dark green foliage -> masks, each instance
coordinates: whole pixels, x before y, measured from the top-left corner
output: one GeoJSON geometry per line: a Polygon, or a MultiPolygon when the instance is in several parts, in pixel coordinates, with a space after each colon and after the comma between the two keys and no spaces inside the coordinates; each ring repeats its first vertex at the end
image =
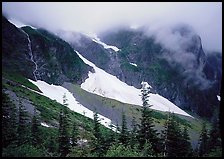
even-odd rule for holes
{"type": "Polygon", "coordinates": [[[141,157],[139,153],[136,149],[133,149],[129,147],[126,147],[122,144],[115,144],[111,146],[107,152],[105,156],[106,157],[141,157]]]}
{"type": "Polygon", "coordinates": [[[9,80],[10,80],[22,85],[26,86],[26,87],[30,88],[39,92],[41,92],[38,87],[31,82],[23,76],[19,74],[17,73],[19,72],[13,72],[13,74],[10,70],[8,71],[5,70],[2,72],[5,79],[6,77],[8,81],[9,80]]]}
{"type": "Polygon", "coordinates": [[[71,152],[65,157],[97,157],[97,155],[92,152],[91,151],[89,147],[90,146],[75,146],[77,147],[73,147],[71,150],[71,152]]]}
{"type": "Polygon", "coordinates": [[[165,124],[165,129],[163,133],[164,143],[164,156],[169,157],[180,157],[182,156],[181,152],[183,147],[182,146],[182,141],[181,130],[179,125],[174,119],[174,114],[172,113],[169,117],[166,123],[165,124]]]}
{"type": "Polygon", "coordinates": [[[200,157],[204,156],[208,151],[208,141],[209,137],[208,136],[208,132],[206,127],[206,123],[204,121],[202,127],[202,128],[199,141],[199,152],[198,152],[200,157]]]}
{"type": "Polygon", "coordinates": [[[97,156],[101,157],[103,155],[104,151],[104,144],[103,140],[104,140],[101,132],[99,120],[98,112],[95,111],[94,114],[94,119],[93,119],[94,121],[93,134],[95,138],[94,137],[93,143],[94,151],[97,155],[97,156]]]}
{"type": "Polygon", "coordinates": [[[113,131],[114,127],[111,122],[109,125],[110,130],[107,132],[106,132],[104,136],[106,137],[104,137],[105,141],[105,146],[107,150],[110,146],[111,146],[116,143],[118,143],[118,137],[117,136],[121,134],[118,134],[113,131]]]}
{"type": "Polygon", "coordinates": [[[121,129],[120,138],[119,139],[121,143],[127,146],[129,139],[129,133],[127,127],[126,117],[124,112],[122,110],[122,122],[121,129]]]}
{"type": "Polygon", "coordinates": [[[70,151],[71,146],[70,142],[69,125],[69,118],[67,108],[68,103],[67,105],[66,101],[67,103],[66,95],[64,95],[63,98],[63,105],[65,106],[62,111],[61,109],[59,120],[59,135],[58,139],[59,145],[59,152],[61,157],[65,157],[70,151]]]}
{"type": "Polygon", "coordinates": [[[68,129],[68,123],[67,119],[68,120],[64,111],[62,111],[60,112],[59,123],[59,135],[58,139],[59,145],[59,152],[61,157],[65,157],[69,152],[70,148],[70,141],[68,129]]]}
{"type": "Polygon", "coordinates": [[[25,108],[22,104],[20,98],[19,105],[19,115],[18,128],[17,132],[18,136],[18,145],[21,145],[29,142],[30,140],[30,128],[29,119],[30,119],[28,114],[25,108]]]}
{"type": "Polygon", "coordinates": [[[219,120],[217,119],[213,119],[212,123],[212,127],[210,131],[209,130],[209,134],[208,147],[210,151],[213,149],[215,149],[219,147],[222,147],[221,138],[220,131],[219,120]]]}
{"type": "Polygon", "coordinates": [[[46,72],[52,75],[51,76],[50,78],[45,75],[41,77],[50,82],[57,83],[61,75],[62,74],[69,78],[71,81],[76,82],[80,81],[82,76],[88,72],[88,66],[84,64],[85,63],[81,60],[68,43],[58,37],[47,31],[43,29],[39,29],[33,30],[32,28],[28,27],[23,27],[23,31],[24,29],[29,35],[32,42],[33,43],[39,45],[39,48],[32,48],[34,53],[38,53],[40,57],[42,57],[45,62],[45,68],[52,71],[46,72]]]}
{"type": "Polygon", "coordinates": [[[188,132],[187,127],[184,127],[184,130],[182,132],[182,140],[180,141],[182,144],[181,157],[191,157],[193,154],[193,150],[190,142],[190,138],[188,132]]]}
{"type": "Polygon", "coordinates": [[[143,149],[141,151],[141,155],[144,157],[153,157],[154,156],[155,158],[155,153],[152,147],[152,144],[149,142],[148,144],[147,140],[143,146],[143,149]]]}
{"type": "Polygon", "coordinates": [[[9,97],[2,91],[2,146],[3,148],[8,146],[8,145],[16,140],[17,136],[17,110],[15,105],[11,102],[9,97]]]}
{"type": "Polygon", "coordinates": [[[49,140],[48,138],[48,143],[46,147],[48,148],[48,152],[51,153],[55,153],[57,150],[57,146],[56,139],[55,138],[51,136],[49,140]]]}
{"type": "Polygon", "coordinates": [[[12,145],[8,147],[6,148],[8,149],[3,149],[2,152],[2,157],[45,157],[46,155],[46,151],[43,149],[37,148],[31,145],[26,143],[27,144],[23,144],[19,146],[12,145]]]}
{"type": "Polygon", "coordinates": [[[78,133],[79,134],[77,125],[74,121],[73,126],[71,139],[72,145],[71,143],[72,147],[77,146],[78,137],[78,133]]]}
{"type": "Polygon", "coordinates": [[[34,146],[35,146],[41,143],[40,134],[40,128],[39,130],[40,125],[41,125],[37,115],[36,108],[34,108],[34,112],[32,120],[31,135],[31,141],[34,146]]]}
{"type": "Polygon", "coordinates": [[[142,93],[142,103],[143,101],[142,113],[141,122],[139,128],[138,136],[140,149],[144,149],[143,148],[146,142],[151,144],[152,146],[152,151],[155,151],[152,153],[156,154],[159,151],[158,146],[158,141],[159,141],[157,132],[154,128],[153,120],[152,115],[151,116],[153,110],[148,108],[151,106],[148,104],[149,88],[146,88],[146,86],[144,83],[141,91],[142,93]]]}
{"type": "Polygon", "coordinates": [[[137,132],[138,132],[136,120],[134,116],[133,117],[131,127],[132,129],[130,135],[130,142],[129,143],[132,149],[133,148],[136,146],[138,146],[138,138],[137,140],[138,135],[137,132]]]}

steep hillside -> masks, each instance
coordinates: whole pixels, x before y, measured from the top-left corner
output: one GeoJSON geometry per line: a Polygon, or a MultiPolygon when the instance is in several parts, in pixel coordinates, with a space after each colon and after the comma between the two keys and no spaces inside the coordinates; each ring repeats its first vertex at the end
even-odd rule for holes
{"type": "Polygon", "coordinates": [[[3,70],[8,70],[11,72],[18,72],[28,78],[35,80],[39,79],[44,80],[51,83],[57,84],[61,84],[65,81],[68,81],[81,84],[87,77],[88,71],[92,69],[83,63],[77,55],[70,46],[70,45],[58,37],[43,29],[34,29],[28,26],[26,27],[18,28],[9,22],[6,18],[2,17],[2,24],[3,32],[2,30],[3,51],[2,62],[3,70]]]}
{"type": "MultiPolygon", "coordinates": [[[[28,145],[24,145],[28,147],[13,147],[12,145],[16,143],[8,143],[11,144],[11,147],[7,147],[4,145],[3,149],[2,156],[27,157],[33,157],[56,156],[60,156],[57,152],[58,146],[58,141],[59,115],[61,110],[65,108],[65,106],[40,94],[40,90],[27,79],[20,75],[14,74],[9,75],[8,73],[4,73],[2,79],[2,90],[3,102],[8,108],[10,104],[11,105],[15,105],[17,108],[17,113],[14,115],[18,115],[19,107],[19,100],[24,107],[28,115],[28,123],[31,123],[32,118],[34,114],[34,109],[36,109],[38,114],[38,119],[41,124],[39,137],[41,138],[41,142],[39,147],[35,148],[28,145]],[[51,146],[48,145],[52,145],[52,149],[47,149],[51,146]],[[7,97],[8,99],[6,103],[7,97]]],[[[70,118],[69,123],[70,126],[69,131],[72,131],[72,124],[76,123],[78,127],[79,140],[79,144],[82,145],[84,141],[87,143],[94,139],[93,130],[93,120],[67,108],[68,113],[70,118]]],[[[100,126],[101,129],[106,135],[110,130],[104,126],[100,126]]],[[[5,105],[3,105],[4,112],[10,109],[5,110],[5,105]]],[[[31,129],[31,124],[26,127],[31,129]]],[[[16,130],[16,128],[13,129],[16,130]]],[[[26,137],[29,138],[29,136],[26,137]]]]}
{"type": "MultiPolygon", "coordinates": [[[[35,107],[39,113],[40,119],[42,124],[52,129],[52,128],[57,129],[58,127],[59,113],[61,108],[64,107],[59,101],[51,99],[40,94],[41,92],[37,90],[37,92],[32,91],[36,86],[32,84],[29,80],[21,76],[19,80],[16,75],[11,75],[10,79],[8,74],[4,73],[2,84],[3,86],[3,93],[8,95],[11,100],[18,108],[19,104],[17,101],[20,99],[25,108],[32,117],[35,107]],[[21,79],[30,84],[21,84],[21,79]]],[[[139,124],[140,120],[141,114],[141,107],[134,105],[122,103],[118,101],[99,96],[88,92],[80,88],[80,86],[65,82],[63,85],[63,87],[68,89],[79,103],[84,106],[88,109],[92,111],[96,110],[102,115],[110,119],[114,125],[121,125],[122,121],[122,111],[124,111],[127,117],[127,125],[130,130],[131,128],[131,122],[134,116],[139,124]]],[[[79,137],[91,140],[93,128],[92,123],[94,122],[89,117],[88,112],[84,113],[82,111],[73,109],[75,103],[73,104],[69,104],[68,108],[71,120],[71,123],[75,121],[79,124],[80,127],[84,127],[85,131],[82,137],[79,137]]],[[[196,146],[201,128],[202,119],[198,119],[181,115],[177,115],[176,120],[180,123],[182,127],[186,126],[188,127],[191,140],[193,146],[196,146]]],[[[159,111],[154,111],[153,116],[155,123],[156,128],[160,133],[164,128],[164,124],[167,119],[167,113],[159,111]]],[[[101,121],[104,122],[104,120],[101,121]]]]}
{"type": "Polygon", "coordinates": [[[88,60],[94,63],[98,67],[115,76],[129,85],[137,88],[141,88],[141,82],[144,81],[148,82],[154,89],[157,92],[181,108],[196,113],[201,116],[210,118],[214,115],[213,111],[219,108],[219,102],[216,97],[220,92],[222,70],[221,69],[221,55],[219,52],[217,57],[215,54],[205,54],[202,47],[200,37],[186,26],[173,28],[172,36],[179,35],[180,37],[180,44],[177,44],[174,48],[181,44],[181,50],[177,50],[168,48],[156,40],[156,36],[149,36],[145,34],[143,30],[122,29],[114,31],[103,32],[100,36],[100,43],[95,40],[97,38],[75,33],[66,39],[74,49],[78,51],[88,60]],[[120,49],[116,51],[112,49],[106,48],[101,44],[103,42],[110,46],[114,46],[120,49]],[[215,64],[212,67],[211,63],[215,64]],[[212,58],[214,61],[210,62],[212,58]]]}

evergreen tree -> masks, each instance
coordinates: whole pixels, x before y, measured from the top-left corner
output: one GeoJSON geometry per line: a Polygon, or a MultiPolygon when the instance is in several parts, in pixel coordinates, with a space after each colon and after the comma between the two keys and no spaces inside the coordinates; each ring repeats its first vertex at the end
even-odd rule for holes
{"type": "Polygon", "coordinates": [[[38,119],[37,115],[36,108],[34,108],[34,112],[32,120],[31,134],[32,144],[35,146],[39,144],[40,144],[40,139],[39,135],[40,137],[40,133],[39,126],[41,125],[39,120],[38,119]]]}
{"type": "Polygon", "coordinates": [[[104,144],[102,134],[100,129],[100,125],[99,121],[100,121],[98,116],[98,112],[94,111],[94,126],[93,133],[95,138],[93,142],[94,150],[94,152],[98,155],[96,156],[102,157],[104,152],[103,145],[104,144]]]}
{"type": "Polygon", "coordinates": [[[118,122],[116,122],[116,129],[114,139],[115,137],[115,143],[119,143],[119,139],[121,130],[119,124],[118,126],[118,122]]]}
{"type": "Polygon", "coordinates": [[[146,142],[151,144],[155,155],[156,154],[157,154],[159,150],[158,149],[158,141],[157,132],[154,128],[155,125],[153,123],[152,113],[152,109],[148,109],[153,105],[149,105],[148,102],[149,92],[150,94],[149,88],[146,88],[146,84],[144,83],[143,82],[143,86],[141,90],[142,94],[143,107],[142,108],[142,116],[140,125],[138,134],[140,150],[141,148],[142,150],[146,142]]]}
{"type": "Polygon", "coordinates": [[[119,139],[121,143],[127,146],[128,145],[129,137],[129,133],[127,127],[126,117],[124,112],[122,110],[122,125],[121,129],[120,138],[119,139]]]}
{"type": "Polygon", "coordinates": [[[163,131],[164,141],[164,156],[169,157],[181,157],[182,148],[183,148],[181,144],[182,144],[182,140],[181,131],[179,124],[174,120],[174,113],[168,115],[168,119],[166,123],[165,124],[165,130],[163,131]]]}
{"type": "Polygon", "coordinates": [[[47,149],[48,147],[48,152],[53,153],[57,152],[57,145],[56,140],[52,135],[49,140],[48,138],[47,149]]]}
{"type": "Polygon", "coordinates": [[[191,157],[193,154],[193,150],[190,142],[190,138],[188,132],[187,127],[184,127],[184,129],[182,133],[182,138],[181,143],[182,147],[181,154],[182,157],[191,157]]]}
{"type": "Polygon", "coordinates": [[[27,112],[26,112],[25,108],[22,104],[21,100],[19,100],[19,113],[18,128],[17,132],[18,136],[18,144],[21,145],[25,143],[28,143],[30,140],[30,126],[28,122],[29,121],[29,117],[27,112]]]}
{"type": "Polygon", "coordinates": [[[141,156],[144,157],[156,157],[153,155],[155,155],[153,150],[152,145],[149,141],[149,143],[146,141],[143,147],[143,150],[141,152],[141,156]]]}
{"type": "Polygon", "coordinates": [[[133,148],[135,147],[138,146],[137,133],[138,132],[136,120],[134,116],[133,117],[131,125],[132,131],[131,129],[130,139],[130,143],[129,143],[132,149],[133,148]]]}
{"type": "Polygon", "coordinates": [[[199,156],[201,157],[205,155],[208,151],[208,135],[206,127],[206,123],[204,122],[202,126],[202,128],[199,141],[199,156]]]}
{"type": "Polygon", "coordinates": [[[110,130],[109,130],[107,135],[106,136],[105,141],[106,139],[105,143],[106,141],[106,146],[107,148],[106,149],[110,148],[109,147],[115,143],[116,139],[115,140],[116,136],[115,138],[115,132],[113,131],[114,127],[112,124],[112,121],[109,125],[110,130]]]}
{"type": "Polygon", "coordinates": [[[63,98],[63,104],[65,107],[61,110],[59,118],[59,140],[58,138],[59,142],[59,152],[61,157],[65,157],[70,151],[71,146],[70,142],[69,127],[69,118],[68,114],[67,107],[68,104],[66,103],[67,99],[66,100],[66,95],[64,95],[63,98]]]}
{"type": "Polygon", "coordinates": [[[209,132],[208,148],[210,152],[213,148],[214,149],[220,147],[220,148],[222,147],[221,144],[221,138],[220,131],[219,122],[217,121],[220,121],[216,118],[214,119],[213,119],[212,123],[212,127],[210,131],[209,132]]]}
{"type": "Polygon", "coordinates": [[[72,139],[72,147],[77,146],[78,136],[79,134],[77,125],[74,121],[73,125],[72,134],[71,141],[72,139]]]}
{"type": "Polygon", "coordinates": [[[11,102],[9,97],[3,92],[2,93],[2,147],[4,148],[8,146],[10,144],[12,144],[12,142],[16,141],[17,137],[17,117],[18,117],[17,113],[17,109],[15,105],[11,102]]]}

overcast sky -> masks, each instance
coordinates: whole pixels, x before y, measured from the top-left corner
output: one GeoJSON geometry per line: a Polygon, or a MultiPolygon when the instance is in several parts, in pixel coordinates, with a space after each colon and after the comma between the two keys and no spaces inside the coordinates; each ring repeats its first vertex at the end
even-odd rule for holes
{"type": "Polygon", "coordinates": [[[161,27],[166,27],[180,23],[185,23],[192,26],[197,33],[201,36],[203,48],[208,50],[221,51],[222,49],[222,2],[179,2],[181,3],[173,2],[129,2],[87,2],[72,2],[74,3],[68,2],[64,3],[60,2],[41,2],[43,3],[37,2],[2,2],[2,11],[5,16],[13,21],[17,21],[39,27],[43,27],[54,31],[59,29],[79,31],[86,33],[96,33],[111,27],[118,25],[139,26],[143,25],[161,27]]]}

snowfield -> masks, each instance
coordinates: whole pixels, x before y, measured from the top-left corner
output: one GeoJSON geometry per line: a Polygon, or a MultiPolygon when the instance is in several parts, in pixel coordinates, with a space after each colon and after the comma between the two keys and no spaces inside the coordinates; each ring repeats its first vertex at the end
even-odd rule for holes
{"type": "Polygon", "coordinates": [[[116,52],[120,50],[120,48],[119,50],[116,46],[108,45],[106,44],[101,41],[100,40],[96,35],[93,39],[92,37],[92,41],[93,41],[101,45],[106,49],[112,49],[116,52]]]}
{"type": "Polygon", "coordinates": [[[132,65],[136,67],[137,67],[137,64],[133,63],[129,63],[132,65]]]}
{"type": "MultiPolygon", "coordinates": [[[[65,88],[61,86],[57,86],[52,84],[50,85],[47,83],[41,80],[33,81],[29,79],[30,83],[31,82],[39,88],[43,93],[38,93],[45,96],[53,100],[56,100],[58,103],[63,104],[63,95],[66,94],[67,102],[68,106],[71,110],[83,115],[92,119],[93,119],[93,112],[82,105],[75,99],[71,92],[70,92],[65,88]]],[[[105,126],[109,128],[109,126],[111,122],[111,120],[99,114],[100,123],[105,126]]],[[[46,124],[42,123],[43,126],[46,126],[46,124]]],[[[115,125],[112,126],[116,127],[115,125]]]]}
{"type": "MultiPolygon", "coordinates": [[[[141,90],[129,85],[121,81],[116,77],[112,75],[109,74],[103,70],[97,67],[91,62],[86,59],[80,54],[75,50],[76,52],[83,61],[90,66],[94,67],[95,73],[89,72],[88,76],[89,76],[85,81],[85,82],[81,84],[81,88],[89,92],[105,97],[117,100],[122,102],[125,103],[133,104],[141,106],[142,105],[141,96],[141,90]]],[[[167,99],[163,97],[158,94],[150,94],[149,100],[149,104],[152,105],[152,109],[163,111],[168,111],[183,115],[192,117],[192,116],[188,114],[167,99]]],[[[151,87],[150,85],[147,86],[151,87]]]]}

